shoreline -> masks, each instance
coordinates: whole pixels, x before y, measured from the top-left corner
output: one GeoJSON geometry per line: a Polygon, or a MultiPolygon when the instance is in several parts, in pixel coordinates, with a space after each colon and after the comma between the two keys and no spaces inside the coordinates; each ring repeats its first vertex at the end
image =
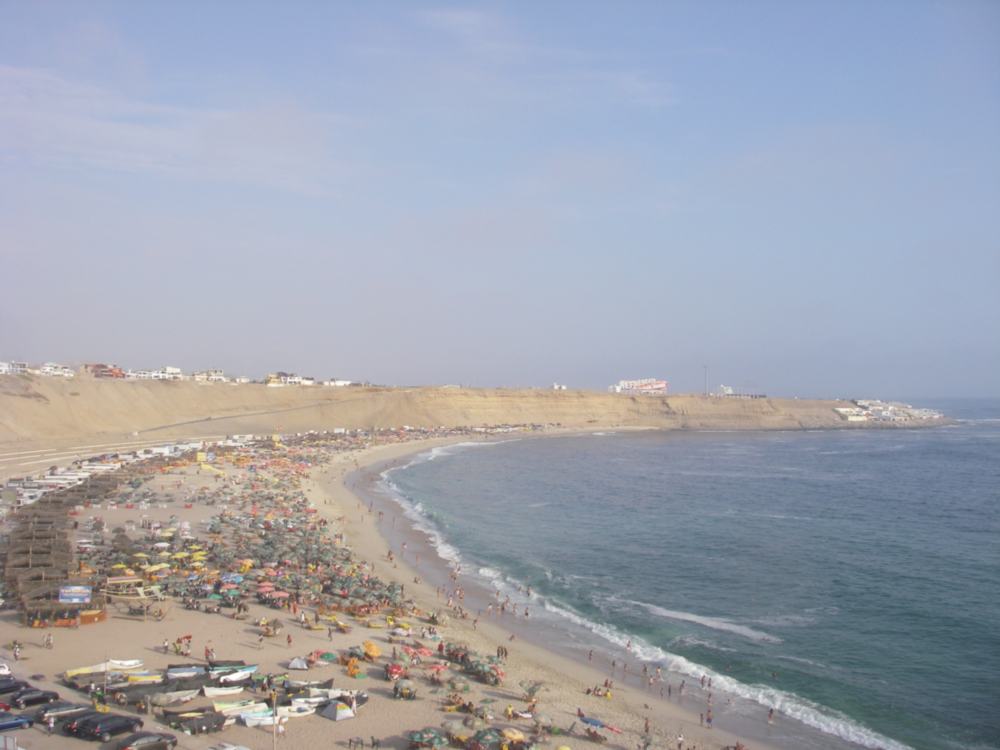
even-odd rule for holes
{"type": "MultiPolygon", "coordinates": [[[[718,748],[734,745],[747,737],[717,723],[714,729],[702,728],[695,704],[702,700],[701,691],[693,684],[686,698],[660,699],[658,686],[653,693],[631,684],[622,684],[621,669],[612,675],[604,656],[595,650],[595,663],[581,663],[572,658],[569,650],[554,649],[541,632],[543,625],[525,623],[524,617],[479,615],[475,629],[471,623],[488,597],[485,586],[463,571],[457,581],[467,594],[463,603],[470,611],[468,620],[452,619],[451,626],[462,630],[462,639],[470,642],[473,648],[490,652],[505,644],[511,653],[512,672],[524,671],[550,685],[559,685],[556,698],[560,710],[551,710],[553,691],[542,692],[543,705],[561,727],[572,723],[578,706],[624,728],[623,747],[633,748],[643,731],[644,720],[648,718],[655,743],[673,745],[682,733],[687,747],[718,748]],[[612,701],[584,694],[587,687],[600,685],[609,678],[615,681],[612,701]]],[[[440,556],[426,531],[417,528],[396,501],[375,487],[384,471],[399,467],[426,451],[467,442],[497,443],[501,440],[470,441],[466,438],[421,441],[421,443],[367,448],[354,456],[354,467],[324,478],[313,489],[340,501],[347,544],[363,559],[377,560],[375,575],[407,584],[407,591],[424,609],[446,608],[447,600],[438,596],[437,587],[452,588],[457,584],[449,578],[455,564],[440,556]],[[388,563],[387,550],[394,550],[395,563],[388,563]],[[413,583],[414,576],[421,579],[419,586],[413,583]]],[[[752,748],[764,750],[779,750],[764,738],[752,737],[752,748]]],[[[572,430],[533,438],[587,434],[593,431],[572,430]]],[[[527,679],[518,674],[513,674],[506,685],[527,679]]]]}
{"type": "MultiPolygon", "coordinates": [[[[698,714],[705,697],[691,676],[687,699],[677,700],[678,675],[664,671],[675,687],[674,700],[661,700],[657,693],[630,684],[622,685],[621,670],[613,676],[606,668],[613,646],[599,659],[600,646],[594,645],[594,663],[586,662],[586,646],[561,648],[557,632],[537,619],[482,617],[474,629],[475,602],[489,587],[463,574],[460,585],[468,592],[463,604],[473,612],[469,620],[453,619],[443,631],[446,640],[468,642],[474,650],[492,654],[499,644],[508,647],[511,656],[506,686],[492,687],[473,682],[471,698],[493,700],[499,726],[519,727],[501,717],[504,705],[522,706],[519,682],[537,680],[549,685],[541,694],[541,709],[563,730],[575,723],[577,707],[625,730],[623,735],[610,735],[609,748],[632,750],[641,742],[644,719],[650,720],[654,747],[676,748],[678,734],[684,734],[686,750],[718,750],[742,740],[753,750],[788,750],[803,747],[842,750],[862,747],[783,716],[770,728],[756,708],[750,716],[716,716],[715,729],[701,729],[698,714]],[[585,688],[600,684],[609,677],[616,682],[612,701],[584,694],[585,688]],[[805,730],[815,742],[795,744],[805,730]]],[[[375,577],[405,585],[406,595],[425,611],[445,608],[446,599],[438,596],[434,587],[454,587],[447,562],[431,546],[426,533],[404,516],[397,501],[374,486],[384,470],[405,465],[422,452],[463,443],[494,445],[502,441],[590,435],[596,430],[563,429],[541,433],[439,437],[331,451],[296,483],[297,489],[330,524],[331,533],[343,532],[357,559],[373,563],[375,577]],[[386,556],[391,548],[398,558],[393,565],[386,556]],[[402,542],[407,542],[406,554],[400,555],[402,542]]],[[[162,653],[158,645],[164,638],[191,632],[225,648],[224,656],[260,663],[262,671],[281,673],[287,669],[287,658],[303,648],[347,648],[366,638],[384,643],[384,632],[357,625],[353,636],[295,630],[295,651],[290,645],[257,642],[252,627],[174,606],[163,625],[119,619],[112,613],[107,624],[58,632],[56,653],[30,641],[24,668],[53,676],[32,681],[65,694],[55,675],[69,666],[111,658],[145,658],[150,667],[161,668],[175,659],[162,653]],[[67,646],[72,653],[94,655],[66,664],[67,646]]],[[[407,731],[438,725],[453,716],[441,712],[441,698],[421,680],[419,701],[395,701],[379,669],[372,669],[364,685],[374,702],[354,720],[336,730],[322,722],[292,723],[288,739],[291,747],[320,738],[339,747],[347,744],[348,735],[378,736],[386,748],[405,750],[407,731]]],[[[213,477],[195,468],[169,472],[151,485],[172,497],[152,515],[165,518],[201,488],[213,488],[213,477]]],[[[223,740],[261,750],[270,746],[270,735],[243,726],[227,729],[223,740]]],[[[30,730],[17,734],[26,749],[68,747],[71,742],[30,730]]],[[[35,635],[19,626],[10,611],[0,616],[0,632],[7,640],[35,635]]],[[[214,514],[214,508],[197,503],[182,516],[194,524],[214,514]]],[[[202,737],[181,737],[181,748],[202,749],[219,740],[210,735],[202,737]]],[[[106,513],[109,522],[122,523],[144,511],[121,508],[106,513]]],[[[568,742],[578,750],[579,736],[550,738],[555,746],[568,742]]],[[[273,612],[254,604],[251,612],[272,616],[273,612]]],[[[640,432],[649,428],[624,428],[613,432],[640,432]]],[[[716,705],[721,708],[726,696],[720,691],[716,705]]],[[[149,721],[148,729],[166,729],[149,721]]]]}

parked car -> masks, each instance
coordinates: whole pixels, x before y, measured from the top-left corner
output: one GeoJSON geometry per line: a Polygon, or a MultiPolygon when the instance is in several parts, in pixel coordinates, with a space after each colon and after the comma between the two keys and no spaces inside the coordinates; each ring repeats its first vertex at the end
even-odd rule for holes
{"type": "Polygon", "coordinates": [[[171,750],[176,746],[178,741],[176,735],[160,732],[139,732],[119,740],[113,747],[117,750],[171,750]]]}
{"type": "Polygon", "coordinates": [[[10,711],[12,708],[12,706],[6,702],[0,701],[0,711],[10,711]]]}
{"type": "Polygon", "coordinates": [[[101,718],[108,715],[106,712],[102,712],[91,709],[82,713],[68,717],[65,721],[62,721],[62,729],[66,734],[77,735],[79,729],[84,723],[101,718]]]}
{"type": "Polygon", "coordinates": [[[136,717],[117,714],[105,714],[101,717],[89,720],[78,725],[75,733],[77,737],[85,739],[98,739],[103,742],[108,742],[113,736],[129,732],[137,732],[143,725],[143,721],[136,717]]]}
{"type": "Polygon", "coordinates": [[[21,690],[11,695],[9,701],[18,708],[23,709],[29,706],[44,703],[50,703],[59,699],[59,694],[54,691],[45,690],[29,687],[21,690]]]}
{"type": "Polygon", "coordinates": [[[37,722],[46,722],[50,716],[54,718],[58,721],[63,721],[89,711],[93,710],[90,704],[73,703],[68,701],[58,700],[50,703],[35,711],[32,718],[37,722]]]}
{"type": "Polygon", "coordinates": [[[14,730],[33,726],[33,721],[29,718],[25,716],[12,714],[8,712],[0,712],[0,731],[14,730]]]}
{"type": "Polygon", "coordinates": [[[22,680],[11,678],[0,678],[0,694],[12,693],[23,689],[30,686],[29,683],[22,680]]]}

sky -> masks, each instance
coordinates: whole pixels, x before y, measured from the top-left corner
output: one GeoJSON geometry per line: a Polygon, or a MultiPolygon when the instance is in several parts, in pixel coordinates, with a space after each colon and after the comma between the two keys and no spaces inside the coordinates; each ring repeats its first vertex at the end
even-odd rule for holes
{"type": "Polygon", "coordinates": [[[724,384],[771,395],[890,397],[903,395],[1000,396],[1000,2],[984,1],[637,2],[379,3],[269,2],[0,2],[0,360],[108,361],[131,367],[221,368],[256,377],[277,370],[382,383],[601,388],[624,377],[665,377],[676,392],[724,384]]]}

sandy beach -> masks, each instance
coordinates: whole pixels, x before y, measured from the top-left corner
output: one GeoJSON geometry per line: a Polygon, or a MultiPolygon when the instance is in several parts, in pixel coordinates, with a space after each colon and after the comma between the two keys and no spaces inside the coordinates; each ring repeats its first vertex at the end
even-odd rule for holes
{"type": "MultiPolygon", "coordinates": [[[[623,730],[609,736],[608,747],[631,750],[640,744],[647,719],[653,747],[678,747],[678,735],[683,735],[683,747],[703,750],[735,745],[738,738],[718,729],[700,728],[698,712],[705,710],[691,698],[681,701],[660,699],[658,687],[643,691],[632,685],[620,686],[621,671],[612,676],[609,665],[578,663],[528,642],[525,617],[500,617],[470,612],[468,620],[454,617],[441,631],[445,641],[460,641],[485,654],[494,654],[500,645],[508,649],[506,680],[497,688],[473,681],[465,699],[490,708],[498,728],[515,727],[526,732],[534,725],[528,720],[504,718],[507,705],[521,711],[525,706],[520,682],[543,681],[539,705],[557,727],[583,729],[576,716],[579,709],[623,730]],[[609,679],[615,680],[612,699],[587,695],[584,691],[609,679]]],[[[186,610],[175,601],[162,622],[144,622],[110,613],[108,622],[71,629],[54,629],[54,649],[43,648],[45,630],[20,627],[18,613],[6,609],[0,619],[0,644],[16,675],[72,700],[85,699],[59,683],[56,676],[69,668],[115,659],[142,659],[148,668],[163,668],[179,661],[200,661],[205,648],[214,648],[218,659],[241,659],[260,666],[260,672],[286,673],[289,659],[318,649],[341,650],[371,639],[387,654],[392,650],[386,631],[356,626],[351,634],[290,627],[291,645],[282,638],[259,641],[253,619],[275,615],[273,610],[251,602],[249,620],[239,621],[222,615],[186,610]],[[193,635],[191,660],[163,653],[162,642],[188,634],[193,635]],[[20,662],[14,663],[8,645],[16,638],[24,644],[20,662]]],[[[328,520],[331,533],[341,532],[357,557],[374,565],[375,576],[404,585],[406,594],[424,613],[446,608],[449,589],[462,585],[461,579],[452,580],[447,566],[430,548],[424,535],[410,527],[388,502],[378,508],[370,495],[363,499],[351,489],[363,487],[384,466],[401,463],[407,456],[460,438],[393,444],[333,454],[328,463],[317,466],[302,481],[302,488],[321,518],[328,520]]],[[[391,683],[383,679],[384,656],[367,667],[367,678],[351,680],[340,665],[321,663],[308,672],[291,674],[304,679],[334,679],[335,686],[365,689],[371,698],[354,719],[336,723],[317,716],[289,720],[279,742],[289,747],[346,746],[352,738],[376,739],[383,748],[407,748],[406,732],[436,726],[457,715],[443,711],[446,690],[435,690],[422,675],[417,677],[418,699],[394,700],[391,683]]],[[[218,510],[197,504],[179,511],[180,502],[221,480],[198,470],[196,465],[153,479],[158,492],[175,498],[174,503],[141,511],[123,508],[102,511],[110,528],[145,518],[165,522],[174,513],[191,522],[192,530],[218,510]]],[[[272,746],[271,729],[232,726],[219,735],[180,736],[180,748],[207,748],[221,740],[255,749],[272,746]]],[[[47,735],[41,727],[16,732],[23,748],[55,748],[81,746],[81,740],[47,735]]],[[[580,735],[549,737],[550,747],[597,745],[580,735]]],[[[170,731],[151,716],[144,716],[146,729],[170,731]]],[[[767,748],[755,740],[752,748],[767,748]]]]}

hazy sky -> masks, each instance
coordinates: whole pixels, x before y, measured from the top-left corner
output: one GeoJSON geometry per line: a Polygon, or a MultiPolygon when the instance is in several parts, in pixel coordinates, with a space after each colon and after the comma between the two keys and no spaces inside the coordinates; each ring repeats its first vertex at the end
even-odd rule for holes
{"type": "Polygon", "coordinates": [[[783,395],[1000,395],[1000,3],[947,1],[428,4],[293,2],[4,2],[0,13],[0,359],[114,361],[126,366],[217,367],[257,376],[274,369],[383,382],[601,387],[622,377],[665,376],[676,390],[701,390],[705,363],[712,387],[721,382],[783,395]]]}

